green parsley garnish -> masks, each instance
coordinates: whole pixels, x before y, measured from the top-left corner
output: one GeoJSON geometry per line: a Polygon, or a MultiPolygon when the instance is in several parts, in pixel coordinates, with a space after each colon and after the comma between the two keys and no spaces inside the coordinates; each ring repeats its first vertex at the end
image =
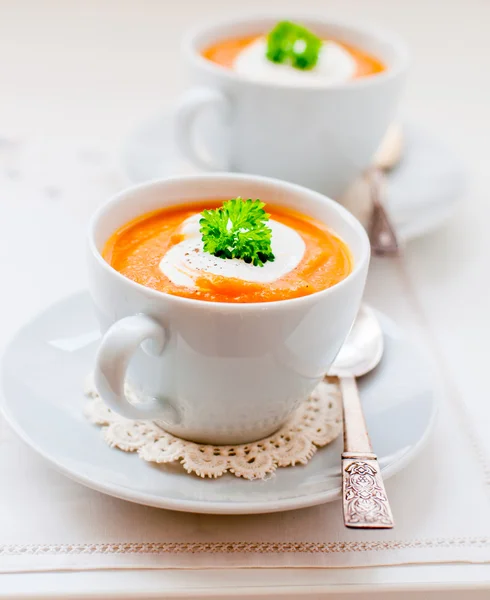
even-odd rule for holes
{"type": "Polygon", "coordinates": [[[322,43],[322,40],[306,28],[300,25],[287,21],[281,21],[269,33],[267,39],[267,48],[266,57],[273,62],[280,63],[288,63],[298,69],[305,70],[312,69],[317,63],[322,43]]]}
{"type": "Polygon", "coordinates": [[[204,210],[200,222],[200,231],[204,245],[204,251],[221,258],[234,258],[241,259],[256,266],[263,266],[265,262],[274,260],[274,255],[271,248],[271,239],[272,231],[267,225],[270,215],[264,211],[265,204],[259,200],[243,200],[241,196],[224,202],[222,206],[216,209],[204,210]]]}

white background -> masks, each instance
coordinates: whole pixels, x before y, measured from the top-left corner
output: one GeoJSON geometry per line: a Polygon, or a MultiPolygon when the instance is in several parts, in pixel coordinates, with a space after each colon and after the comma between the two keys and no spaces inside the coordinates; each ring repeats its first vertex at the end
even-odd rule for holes
{"type": "MultiPolygon", "coordinates": [[[[480,403],[489,402],[487,387],[490,292],[488,257],[490,253],[490,4],[489,0],[302,0],[296,3],[289,0],[139,0],[0,0],[0,136],[54,136],[94,140],[116,149],[126,133],[144,117],[171,105],[186,82],[178,49],[183,30],[203,19],[255,11],[281,14],[282,9],[295,10],[371,22],[394,30],[404,37],[413,51],[413,65],[401,113],[436,133],[458,152],[469,172],[470,187],[455,218],[439,232],[408,244],[406,262],[437,354],[452,384],[453,393],[461,395],[475,415],[480,403]]],[[[353,572],[327,576],[320,573],[262,573],[252,578],[258,586],[289,584],[314,586],[329,582],[342,585],[380,581],[397,585],[426,580],[490,580],[487,567],[440,567],[408,569],[384,569],[382,573],[353,572]]],[[[18,588],[41,593],[43,586],[54,586],[64,595],[63,589],[91,589],[95,580],[110,589],[129,590],[131,580],[136,588],[147,586],[156,592],[166,588],[201,587],[204,580],[199,574],[188,574],[183,578],[173,573],[129,574],[125,583],[122,574],[99,573],[91,578],[89,573],[75,580],[76,574],[25,576],[5,576],[0,582],[0,591],[18,588]]],[[[389,278],[397,276],[391,267],[374,264],[376,291],[371,283],[368,292],[389,313],[397,298],[382,295],[385,281],[387,293],[392,287],[389,278]]],[[[205,587],[236,584],[246,587],[251,579],[246,573],[209,574],[205,587]]],[[[486,438],[486,423],[480,423],[481,435],[486,438]]],[[[54,598],[53,587],[45,595],[54,598]]]]}

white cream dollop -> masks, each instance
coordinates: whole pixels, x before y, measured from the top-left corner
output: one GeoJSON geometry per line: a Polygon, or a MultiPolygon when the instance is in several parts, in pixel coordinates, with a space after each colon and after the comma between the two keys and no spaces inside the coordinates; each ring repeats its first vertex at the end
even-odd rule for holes
{"type": "Polygon", "coordinates": [[[251,79],[283,84],[298,85],[319,85],[343,83],[353,78],[356,72],[357,67],[355,59],[346,49],[336,42],[328,40],[323,42],[319,55],[317,63],[314,68],[307,70],[298,69],[288,64],[275,63],[266,58],[267,42],[266,37],[261,37],[248,45],[239,53],[234,62],[233,69],[239,74],[251,79]]]}
{"type": "Polygon", "coordinates": [[[183,240],[170,248],[163,257],[159,265],[160,270],[176,285],[192,288],[196,287],[196,279],[207,274],[211,274],[231,278],[236,278],[245,281],[261,283],[270,283],[280,278],[297,267],[303,257],[305,250],[305,244],[301,236],[293,229],[277,221],[269,220],[268,225],[272,231],[271,246],[276,259],[272,262],[267,262],[261,267],[246,263],[240,259],[225,259],[214,256],[204,251],[199,227],[200,213],[190,217],[183,222],[179,232],[185,236],[183,240]]]}

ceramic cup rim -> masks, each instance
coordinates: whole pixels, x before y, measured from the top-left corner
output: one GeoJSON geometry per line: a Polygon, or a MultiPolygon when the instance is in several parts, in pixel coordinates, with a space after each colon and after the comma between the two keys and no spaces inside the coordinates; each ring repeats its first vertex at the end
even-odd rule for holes
{"type": "Polygon", "coordinates": [[[260,311],[267,309],[287,309],[294,305],[299,306],[318,301],[326,296],[338,293],[342,289],[363,273],[369,263],[370,257],[370,244],[368,236],[363,226],[349,211],[332,199],[320,193],[305,187],[274,178],[247,174],[223,173],[208,173],[204,174],[178,176],[156,179],[126,188],[111,197],[97,209],[91,218],[88,230],[88,247],[91,255],[108,276],[115,278],[121,283],[159,302],[165,301],[177,305],[199,306],[208,310],[221,312],[260,311]],[[213,180],[234,181],[238,184],[254,183],[274,186],[287,193],[296,192],[328,205],[352,230],[360,242],[360,256],[347,277],[335,285],[308,295],[294,298],[271,301],[242,303],[228,302],[215,302],[170,294],[150,288],[127,278],[106,262],[96,244],[96,233],[100,220],[109,213],[117,209],[118,205],[129,195],[168,183],[174,184],[204,181],[208,182],[213,180]]]}
{"type": "Polygon", "coordinates": [[[341,90],[371,87],[402,75],[407,69],[410,61],[408,48],[402,38],[392,32],[376,26],[361,24],[355,21],[330,18],[308,13],[301,14],[285,12],[280,15],[269,13],[230,18],[214,19],[188,30],[182,40],[182,52],[187,63],[223,81],[233,82],[238,85],[245,85],[257,88],[292,90],[303,93],[332,93],[341,90]],[[380,73],[343,82],[321,85],[304,84],[297,86],[282,82],[270,82],[250,79],[238,74],[231,69],[220,66],[205,58],[201,54],[203,38],[211,36],[217,41],[224,38],[217,33],[222,30],[231,29],[246,25],[262,27],[266,24],[273,24],[283,19],[308,23],[316,23],[321,26],[337,28],[355,36],[366,37],[376,42],[385,44],[390,47],[394,57],[391,65],[380,73]],[[216,36],[211,35],[216,32],[216,36]]]}

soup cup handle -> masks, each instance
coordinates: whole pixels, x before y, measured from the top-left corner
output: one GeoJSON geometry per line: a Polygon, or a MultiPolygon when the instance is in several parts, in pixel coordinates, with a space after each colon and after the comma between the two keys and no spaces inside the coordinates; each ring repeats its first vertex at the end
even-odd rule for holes
{"type": "Polygon", "coordinates": [[[221,161],[209,155],[207,150],[202,151],[199,147],[201,145],[196,138],[196,125],[200,116],[208,111],[215,111],[223,120],[226,126],[230,113],[230,103],[227,97],[218,90],[203,87],[201,88],[193,88],[185,93],[177,107],[175,115],[175,128],[176,142],[184,156],[197,166],[206,170],[215,171],[221,171],[229,169],[225,158],[221,161]]]}
{"type": "Polygon", "coordinates": [[[133,404],[125,396],[125,377],[127,368],[134,353],[145,342],[144,351],[153,356],[159,356],[163,351],[165,344],[165,333],[163,328],[155,319],[143,314],[138,314],[123,318],[112,325],[104,335],[95,358],[94,382],[97,390],[103,400],[111,410],[129,419],[142,420],[159,419],[169,424],[174,424],[178,422],[178,414],[175,408],[167,401],[162,401],[155,398],[138,404],[133,404]]]}

